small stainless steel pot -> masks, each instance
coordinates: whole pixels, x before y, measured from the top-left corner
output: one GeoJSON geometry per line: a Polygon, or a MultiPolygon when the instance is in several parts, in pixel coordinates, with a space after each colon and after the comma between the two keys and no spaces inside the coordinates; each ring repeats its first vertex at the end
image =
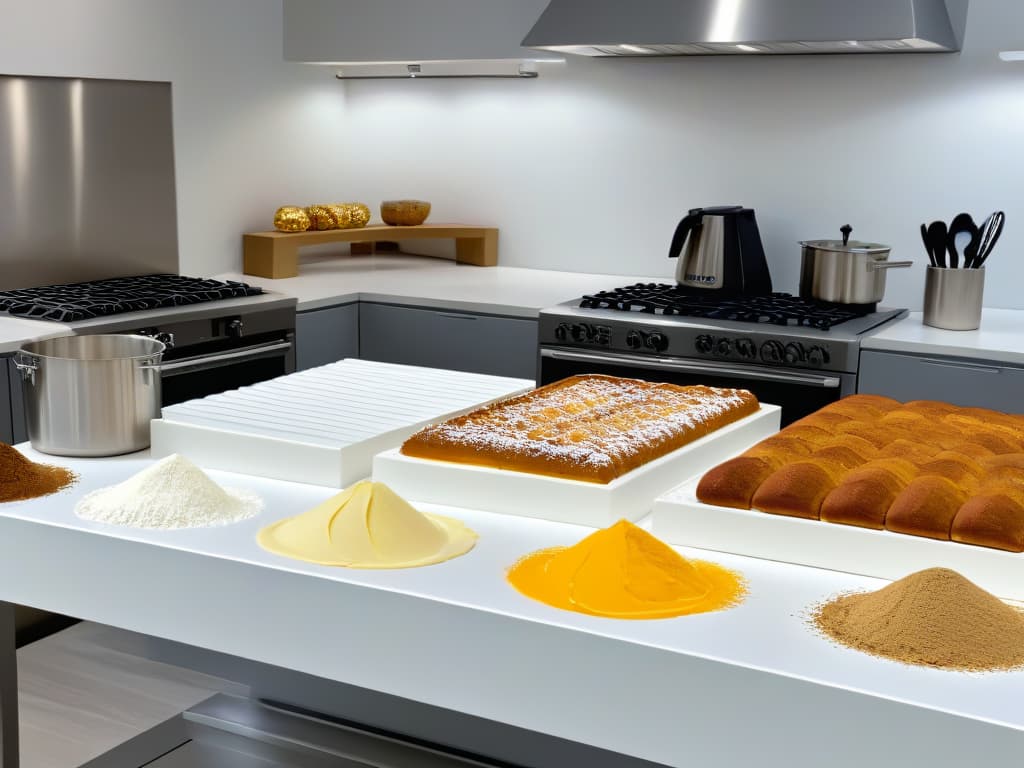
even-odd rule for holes
{"type": "Polygon", "coordinates": [[[843,227],[843,241],[832,240],[800,241],[803,247],[800,282],[800,297],[834,303],[866,305],[879,303],[884,295],[887,269],[912,267],[913,261],[888,261],[891,248],[882,244],[848,241],[850,228],[843,227]]]}
{"type": "Polygon", "coordinates": [[[22,375],[28,434],[33,448],[44,453],[68,456],[109,456],[141,450],[150,444],[150,420],[160,416],[161,390],[159,365],[166,345],[151,338],[132,335],[85,335],[57,338],[25,344],[16,354],[15,363],[22,375]]]}

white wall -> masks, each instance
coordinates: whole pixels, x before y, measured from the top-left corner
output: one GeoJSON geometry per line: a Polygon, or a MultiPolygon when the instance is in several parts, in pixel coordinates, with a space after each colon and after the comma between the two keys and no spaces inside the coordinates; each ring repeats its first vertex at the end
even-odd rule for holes
{"type": "Polygon", "coordinates": [[[1024,66],[998,62],[997,50],[1024,47],[1024,4],[1018,0],[972,0],[964,52],[960,55],[692,58],[655,60],[575,60],[535,81],[396,81],[347,83],[345,167],[355,195],[372,202],[387,197],[422,197],[435,203],[432,220],[488,223],[501,227],[500,260],[507,265],[627,274],[673,275],[666,253],[675,224],[689,206],[741,203],[756,208],[777,289],[796,290],[800,255],[797,240],[836,237],[842,224],[852,223],[856,237],[893,245],[893,258],[916,260],[914,268],[890,273],[886,303],[920,308],[926,258],[920,240],[919,223],[969,210],[979,220],[997,208],[1007,211],[1008,226],[988,266],[986,304],[1024,309],[1024,66]]]}
{"type": "Polygon", "coordinates": [[[180,267],[183,274],[209,275],[241,267],[241,232],[271,228],[274,209],[281,204],[346,199],[360,191],[346,184],[342,152],[345,110],[343,89],[327,71],[282,61],[281,0],[49,0],[45,4],[0,0],[0,72],[7,74],[69,76],[171,81],[173,97],[180,267]]]}

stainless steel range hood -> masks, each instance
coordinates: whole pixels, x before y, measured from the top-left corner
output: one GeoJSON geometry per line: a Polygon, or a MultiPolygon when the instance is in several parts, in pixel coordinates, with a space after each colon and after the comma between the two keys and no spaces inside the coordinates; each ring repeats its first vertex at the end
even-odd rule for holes
{"type": "Polygon", "coordinates": [[[685,55],[946,52],[960,50],[966,6],[953,22],[946,0],[629,0],[553,0],[523,41],[526,47],[596,57],[685,55]]]}
{"type": "Polygon", "coordinates": [[[547,4],[547,0],[283,0],[283,50],[285,60],[332,66],[340,79],[488,77],[536,77],[539,63],[564,62],[563,55],[523,48],[519,42],[547,4]]]}

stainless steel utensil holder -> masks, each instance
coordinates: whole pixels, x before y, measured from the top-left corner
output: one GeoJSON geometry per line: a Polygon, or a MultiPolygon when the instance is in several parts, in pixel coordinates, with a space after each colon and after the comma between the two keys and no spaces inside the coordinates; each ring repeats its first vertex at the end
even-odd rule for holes
{"type": "Polygon", "coordinates": [[[983,298],[985,267],[958,269],[927,266],[926,272],[923,318],[924,325],[951,330],[974,330],[980,327],[983,298]]]}

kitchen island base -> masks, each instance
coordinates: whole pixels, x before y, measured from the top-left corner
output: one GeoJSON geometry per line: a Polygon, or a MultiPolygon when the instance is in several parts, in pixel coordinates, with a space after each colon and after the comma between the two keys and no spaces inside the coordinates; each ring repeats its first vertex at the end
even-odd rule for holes
{"type": "MultiPolygon", "coordinates": [[[[426,505],[425,511],[458,516],[481,536],[468,556],[421,569],[370,572],[328,568],[272,556],[256,544],[255,531],[273,520],[302,512],[331,496],[331,489],[211,471],[221,485],[248,488],[265,498],[264,514],[228,527],[174,531],[117,528],[75,518],[74,502],[88,491],[126,479],[151,462],[145,455],[100,460],[77,459],[64,462],[81,477],[78,485],[61,494],[0,507],[0,598],[87,619],[348,686],[664,765],[767,765],[812,766],[1014,764],[1024,747],[1024,672],[972,675],[901,665],[831,645],[806,627],[806,609],[835,593],[879,588],[884,582],[835,572],[683,548],[682,555],[712,560],[747,577],[751,593],[742,605],[726,611],[659,621],[617,621],[557,610],[520,596],[504,579],[505,569],[526,553],[545,546],[570,546],[590,532],[580,526],[426,505]]],[[[295,687],[284,701],[306,707],[304,688],[295,687]]]]}

